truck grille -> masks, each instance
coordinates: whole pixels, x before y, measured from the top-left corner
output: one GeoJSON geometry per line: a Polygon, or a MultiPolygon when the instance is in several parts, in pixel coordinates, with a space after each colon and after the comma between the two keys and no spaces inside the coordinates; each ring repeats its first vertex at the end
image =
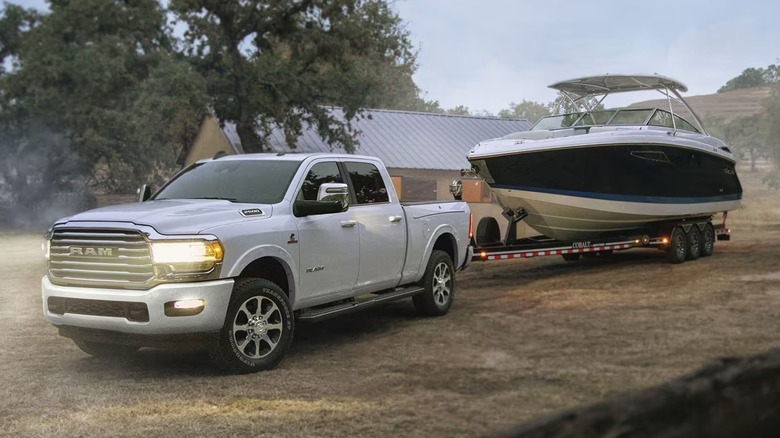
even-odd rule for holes
{"type": "Polygon", "coordinates": [[[49,311],[52,313],[62,315],[67,313],[74,314],[124,318],[130,321],[139,322],[149,322],[149,315],[146,303],[81,299],[57,297],[49,297],[47,302],[49,311]]]}
{"type": "Polygon", "coordinates": [[[49,267],[48,272],[52,283],[92,286],[111,287],[140,288],[149,283],[154,277],[154,273],[149,245],[140,232],[129,230],[104,230],[60,229],[54,231],[51,241],[49,267]]]}

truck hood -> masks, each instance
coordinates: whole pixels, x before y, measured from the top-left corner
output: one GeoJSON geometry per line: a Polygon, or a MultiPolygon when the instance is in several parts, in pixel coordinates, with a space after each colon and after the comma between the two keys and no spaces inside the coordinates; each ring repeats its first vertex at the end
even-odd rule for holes
{"type": "Polygon", "coordinates": [[[223,200],[180,199],[176,200],[156,200],[130,204],[117,205],[95,209],[80,213],[68,218],[68,223],[79,222],[125,222],[152,227],[162,234],[196,234],[204,230],[218,226],[258,219],[265,219],[271,216],[273,206],[267,205],[235,203],[223,200]]]}

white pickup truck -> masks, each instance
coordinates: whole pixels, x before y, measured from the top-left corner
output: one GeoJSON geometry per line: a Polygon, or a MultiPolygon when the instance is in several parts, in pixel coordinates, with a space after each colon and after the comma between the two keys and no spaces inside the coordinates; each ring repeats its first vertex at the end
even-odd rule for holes
{"type": "Polygon", "coordinates": [[[90,210],[58,221],[47,234],[45,249],[49,269],[42,282],[44,316],[86,353],[97,356],[133,354],[140,346],[165,347],[195,343],[207,347],[216,364],[239,373],[270,369],[280,361],[291,343],[296,319],[314,321],[409,296],[420,313],[433,316],[446,314],[453,302],[455,271],[465,268],[471,259],[471,217],[467,204],[459,201],[401,204],[382,161],[371,157],[331,154],[255,154],[201,161],[183,170],[153,196],[142,195],[142,202],[90,210]]]}

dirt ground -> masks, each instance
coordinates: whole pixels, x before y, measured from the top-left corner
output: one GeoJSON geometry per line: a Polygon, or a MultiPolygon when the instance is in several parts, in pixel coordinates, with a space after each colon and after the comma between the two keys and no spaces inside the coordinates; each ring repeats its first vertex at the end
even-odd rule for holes
{"type": "Polygon", "coordinates": [[[614,394],[653,385],[688,372],[717,357],[758,353],[780,345],[780,193],[761,189],[756,175],[743,174],[746,207],[730,216],[734,240],[716,244],[715,256],[679,265],[668,265],[660,252],[635,250],[569,264],[556,257],[475,264],[458,276],[456,301],[448,316],[429,319],[415,316],[410,301],[313,325],[298,324],[291,352],[275,371],[250,375],[223,375],[214,371],[204,353],[143,349],[130,361],[90,359],[42,318],[39,280],[44,268],[36,235],[0,234],[5,281],[0,284],[0,436],[42,436],[466,436],[485,435],[556,411],[594,402],[614,394]]]}

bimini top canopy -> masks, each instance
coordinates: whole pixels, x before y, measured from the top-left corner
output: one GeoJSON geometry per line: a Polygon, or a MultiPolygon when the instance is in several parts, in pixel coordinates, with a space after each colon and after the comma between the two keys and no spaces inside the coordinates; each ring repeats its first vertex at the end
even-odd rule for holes
{"type": "Polygon", "coordinates": [[[605,75],[601,76],[594,76],[562,81],[548,86],[550,88],[574,95],[580,97],[592,95],[601,95],[621,92],[625,92],[649,90],[661,90],[665,89],[680,92],[687,92],[688,90],[686,86],[678,81],[659,75],[605,75]]]}

